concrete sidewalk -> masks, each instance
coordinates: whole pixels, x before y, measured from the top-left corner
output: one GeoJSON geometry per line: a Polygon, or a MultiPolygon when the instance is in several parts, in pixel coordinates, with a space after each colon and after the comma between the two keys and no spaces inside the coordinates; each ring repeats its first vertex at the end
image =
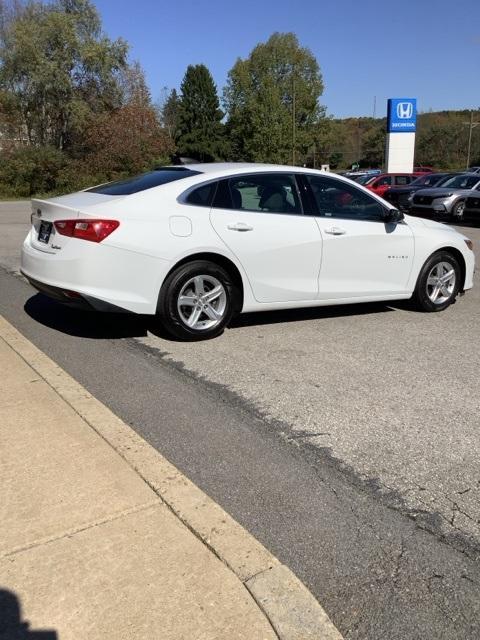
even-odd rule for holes
{"type": "MultiPolygon", "coordinates": [[[[175,513],[175,498],[166,494],[173,489],[155,489],[161,481],[148,479],[111,441],[111,437],[101,433],[73,402],[66,402],[67,393],[79,398],[82,408],[96,402],[107,422],[109,411],[0,317],[0,640],[19,638],[75,640],[115,639],[184,640],[304,638],[341,638],[321,608],[298,580],[238,525],[196,488],[173,468],[135,434],[127,434],[131,443],[124,448],[153,461],[168,473],[195,504],[191,521],[175,513]],[[210,526],[208,536],[213,539],[221,526],[230,527],[228,550],[207,541],[198,518],[199,504],[205,512],[220,513],[221,525],[210,526]],[[261,563],[257,575],[255,568],[247,570],[248,558],[261,563]],[[68,391],[59,393],[57,383],[68,391]],[[230,540],[240,541],[236,550],[230,540]]],[[[130,429],[112,414],[117,429],[130,429]]]]}

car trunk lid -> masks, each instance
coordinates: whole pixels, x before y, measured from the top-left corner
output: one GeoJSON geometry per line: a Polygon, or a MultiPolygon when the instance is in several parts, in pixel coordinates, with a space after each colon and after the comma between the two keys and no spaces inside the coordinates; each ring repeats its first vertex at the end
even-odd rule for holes
{"type": "Polygon", "coordinates": [[[60,220],[73,220],[93,216],[89,209],[100,204],[106,203],[119,198],[95,193],[80,192],[47,200],[37,199],[32,199],[32,212],[31,216],[32,230],[30,238],[31,246],[38,250],[52,254],[58,253],[71,241],[71,237],[57,233],[54,223],[60,220]]]}

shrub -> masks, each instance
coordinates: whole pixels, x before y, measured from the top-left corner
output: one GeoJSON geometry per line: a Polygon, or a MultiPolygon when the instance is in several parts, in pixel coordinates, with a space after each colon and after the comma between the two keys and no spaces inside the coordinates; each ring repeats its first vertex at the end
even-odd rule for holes
{"type": "Polygon", "coordinates": [[[35,194],[52,192],[56,189],[58,177],[66,165],[67,159],[61,151],[51,147],[19,147],[13,150],[3,152],[0,156],[0,197],[30,197],[35,194]]]}

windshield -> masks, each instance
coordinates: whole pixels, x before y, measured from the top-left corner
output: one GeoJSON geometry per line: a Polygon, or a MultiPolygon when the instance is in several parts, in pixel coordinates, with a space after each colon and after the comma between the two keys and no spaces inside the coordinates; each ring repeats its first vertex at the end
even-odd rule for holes
{"type": "Polygon", "coordinates": [[[479,179],[477,176],[462,175],[458,175],[448,179],[442,183],[442,187],[448,188],[463,189],[472,189],[478,183],[479,179]]]}
{"type": "Polygon", "coordinates": [[[415,180],[411,183],[411,186],[432,186],[441,184],[444,181],[451,177],[451,174],[429,174],[420,177],[415,180]]]}
{"type": "Polygon", "coordinates": [[[361,176],[360,177],[356,179],[356,182],[363,185],[367,184],[374,180],[377,176],[376,174],[371,174],[367,175],[361,176]]]}

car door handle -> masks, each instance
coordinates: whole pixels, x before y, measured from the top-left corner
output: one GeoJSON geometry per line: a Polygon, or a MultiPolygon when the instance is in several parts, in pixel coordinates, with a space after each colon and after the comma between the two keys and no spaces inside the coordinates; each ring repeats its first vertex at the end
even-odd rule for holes
{"type": "Polygon", "coordinates": [[[327,229],[325,229],[325,233],[332,235],[342,235],[346,234],[346,230],[342,228],[333,226],[327,229]]]}
{"type": "Polygon", "coordinates": [[[227,229],[235,231],[244,232],[253,230],[253,227],[246,224],[246,223],[239,222],[228,226],[227,229]]]}

